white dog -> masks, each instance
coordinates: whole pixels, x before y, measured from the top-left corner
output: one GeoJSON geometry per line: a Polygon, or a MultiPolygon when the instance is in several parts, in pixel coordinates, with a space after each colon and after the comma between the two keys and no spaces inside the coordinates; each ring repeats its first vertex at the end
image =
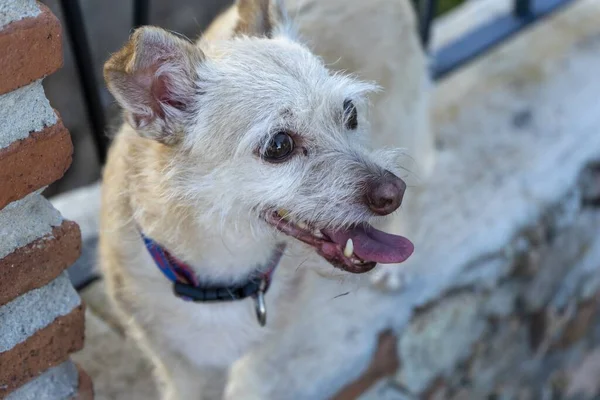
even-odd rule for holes
{"type": "Polygon", "coordinates": [[[391,271],[410,256],[414,247],[408,239],[394,234],[407,230],[409,207],[396,214],[406,191],[400,157],[405,153],[394,148],[403,147],[428,172],[433,162],[433,142],[428,128],[425,59],[417,39],[414,17],[407,0],[329,0],[287,1],[288,13],[280,2],[242,0],[218,18],[196,45],[161,28],[141,27],[104,66],[108,87],[124,110],[125,122],[115,138],[104,174],[100,246],[100,260],[111,296],[128,329],[154,362],[167,399],[199,399],[202,390],[198,378],[208,367],[225,368],[284,324],[305,270],[315,271],[327,278],[340,269],[355,274],[371,271],[379,262],[391,271]],[[372,96],[371,126],[367,123],[368,95],[372,96]],[[389,233],[374,229],[370,222],[389,233]]]}

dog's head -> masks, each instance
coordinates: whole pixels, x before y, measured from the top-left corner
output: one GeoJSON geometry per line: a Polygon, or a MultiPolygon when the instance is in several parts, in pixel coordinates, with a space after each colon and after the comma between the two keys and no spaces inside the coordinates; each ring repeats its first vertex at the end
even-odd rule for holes
{"type": "Polygon", "coordinates": [[[172,176],[173,196],[198,207],[204,215],[219,216],[224,223],[250,223],[254,234],[272,234],[279,231],[308,244],[335,266],[351,272],[366,272],[378,263],[395,263],[403,261],[412,253],[412,245],[407,239],[378,231],[366,224],[371,218],[390,214],[400,206],[406,186],[393,172],[397,152],[370,153],[361,144],[368,135],[366,95],[374,86],[328,70],[320,59],[295,40],[280,3],[266,0],[238,0],[238,22],[232,39],[215,42],[202,41],[197,45],[159,28],[146,27],[136,30],[127,45],[106,63],[105,76],[109,88],[124,110],[128,123],[142,136],[159,142],[176,150],[166,172],[172,176]]]}

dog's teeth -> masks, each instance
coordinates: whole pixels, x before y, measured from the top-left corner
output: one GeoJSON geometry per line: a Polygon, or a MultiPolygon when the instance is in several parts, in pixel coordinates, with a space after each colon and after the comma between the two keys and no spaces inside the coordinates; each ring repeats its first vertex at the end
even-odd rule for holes
{"type": "Polygon", "coordinates": [[[301,229],[307,230],[306,229],[309,227],[306,225],[307,224],[301,221],[299,221],[295,224],[301,229]]]}
{"type": "Polygon", "coordinates": [[[289,214],[289,212],[287,210],[283,209],[279,209],[277,212],[277,213],[280,217],[285,219],[289,214]]]}
{"type": "Polygon", "coordinates": [[[313,230],[312,232],[313,236],[317,237],[318,238],[322,238],[324,237],[320,230],[313,230]]]}
{"type": "Polygon", "coordinates": [[[352,239],[350,238],[349,238],[346,243],[343,253],[345,257],[349,257],[348,258],[352,256],[354,248],[352,239]]]}

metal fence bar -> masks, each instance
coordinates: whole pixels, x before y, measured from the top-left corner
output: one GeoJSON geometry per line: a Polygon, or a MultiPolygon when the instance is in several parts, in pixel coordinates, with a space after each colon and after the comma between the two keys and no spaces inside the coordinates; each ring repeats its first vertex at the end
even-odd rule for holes
{"type": "Polygon", "coordinates": [[[133,29],[144,25],[149,25],[149,17],[150,9],[149,0],[133,0],[133,29]]]}
{"type": "Polygon", "coordinates": [[[80,85],[81,85],[87,116],[92,130],[96,153],[100,164],[104,164],[108,145],[108,139],[105,133],[105,120],[104,111],[100,95],[98,82],[95,77],[92,58],[85,28],[82,11],[78,0],[60,0],[62,10],[68,37],[74,56],[80,85]]]}
{"type": "Polygon", "coordinates": [[[431,27],[436,13],[438,0],[417,0],[417,6],[419,26],[419,33],[423,47],[426,49],[429,47],[431,36],[431,27]]]}
{"type": "Polygon", "coordinates": [[[533,12],[533,0],[514,0],[514,15],[520,18],[529,18],[532,16],[533,12]]]}
{"type": "Polygon", "coordinates": [[[526,0],[517,0],[518,6],[523,7],[528,6],[530,13],[525,17],[518,16],[516,10],[513,14],[500,17],[475,29],[461,38],[441,49],[434,54],[434,62],[432,74],[435,80],[441,79],[455,69],[471,61],[482,54],[488,51],[529,25],[542,19],[562,7],[575,0],[538,0],[534,3],[526,0]]]}

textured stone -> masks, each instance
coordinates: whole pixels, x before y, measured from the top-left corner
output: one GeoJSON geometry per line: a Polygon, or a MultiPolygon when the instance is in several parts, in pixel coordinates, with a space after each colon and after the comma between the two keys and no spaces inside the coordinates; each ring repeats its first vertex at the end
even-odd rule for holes
{"type": "Polygon", "coordinates": [[[555,295],[563,283],[564,278],[568,273],[584,256],[598,238],[600,217],[583,212],[567,229],[557,231],[551,243],[543,250],[540,261],[541,268],[536,275],[529,289],[525,294],[525,302],[527,310],[532,312],[539,309],[555,295]]]}
{"type": "Polygon", "coordinates": [[[515,321],[505,320],[498,323],[497,331],[489,335],[477,346],[477,350],[474,355],[467,372],[467,376],[472,388],[479,393],[491,393],[497,384],[508,377],[511,377],[524,361],[533,356],[529,347],[528,331],[526,327],[515,321]]]}
{"type": "Polygon", "coordinates": [[[522,285],[515,281],[511,281],[501,285],[492,291],[486,299],[483,305],[483,313],[488,316],[498,318],[507,317],[515,312],[516,302],[519,295],[522,289],[522,285]]]}
{"type": "Polygon", "coordinates": [[[600,308],[600,292],[596,297],[589,300],[578,306],[578,308],[573,317],[566,325],[559,340],[554,347],[563,348],[567,348],[580,340],[586,336],[592,328],[594,320],[600,308]]]}
{"type": "Polygon", "coordinates": [[[0,47],[3,51],[3,55],[0,59],[0,94],[7,93],[53,73],[61,67],[63,62],[61,26],[58,20],[45,5],[39,4],[42,12],[34,18],[26,18],[3,27],[0,31],[0,47]]]}
{"type": "Polygon", "coordinates": [[[112,301],[108,298],[106,284],[105,280],[97,280],[86,287],[79,292],[87,307],[94,315],[101,319],[106,324],[120,334],[124,334],[124,328],[115,308],[112,301]]]}
{"type": "MultiPolygon", "coordinates": [[[[72,282],[75,287],[80,287],[90,282],[90,278],[98,275],[98,270],[96,269],[97,257],[97,248],[99,225],[100,191],[102,186],[98,183],[94,183],[49,199],[54,207],[66,218],[77,222],[80,227],[83,241],[81,257],[69,269],[69,274],[72,282]]],[[[86,303],[93,308],[93,307],[86,299],[86,303]]]]}
{"type": "Polygon", "coordinates": [[[585,169],[582,174],[580,184],[582,192],[582,199],[585,204],[589,204],[599,206],[600,204],[600,162],[595,163],[590,163],[585,169]]]}
{"type": "Polygon", "coordinates": [[[558,309],[562,309],[568,306],[569,302],[576,300],[580,301],[585,300],[595,295],[600,289],[600,275],[598,272],[600,268],[600,240],[596,240],[600,235],[600,210],[590,209],[584,211],[579,219],[579,221],[591,229],[584,235],[592,237],[591,244],[589,238],[583,241],[584,245],[581,249],[581,255],[579,259],[568,267],[558,289],[552,298],[552,306],[558,309]]]}
{"type": "Polygon", "coordinates": [[[84,308],[81,304],[68,314],[57,318],[49,325],[33,334],[23,342],[16,345],[7,351],[0,353],[0,396],[7,394],[34,378],[49,368],[60,364],[68,359],[69,354],[82,348],[84,339],[84,308]]]}
{"type": "Polygon", "coordinates": [[[41,81],[36,82],[0,96],[0,149],[5,148],[15,141],[27,138],[31,132],[39,131],[46,127],[54,125],[57,121],[57,117],[45,96],[41,81]]]}
{"type": "Polygon", "coordinates": [[[53,228],[51,233],[23,247],[19,248],[9,255],[0,260],[0,306],[22,294],[34,289],[39,288],[53,280],[76,260],[80,253],[81,243],[78,226],[74,222],[64,221],[59,227],[53,228]]]}
{"type": "Polygon", "coordinates": [[[64,316],[80,305],[81,301],[78,295],[72,287],[65,272],[49,284],[38,289],[33,290],[0,307],[0,355],[9,350],[18,344],[27,340],[31,335],[53,323],[57,317],[64,316]]]}
{"type": "MultiPolygon", "coordinates": [[[[71,357],[93,378],[95,396],[95,400],[151,400],[159,398],[153,378],[152,368],[149,362],[141,353],[136,345],[122,336],[101,320],[89,310],[86,313],[86,345],[80,352],[76,353],[71,357]]],[[[197,377],[202,380],[205,377],[197,377]]]]}
{"type": "Polygon", "coordinates": [[[51,233],[53,228],[61,225],[63,220],[60,215],[43,196],[38,193],[33,193],[20,200],[13,202],[0,211],[0,248],[0,260],[15,250],[51,233]]]}
{"type": "Polygon", "coordinates": [[[382,381],[367,392],[358,398],[358,400],[416,400],[415,397],[400,391],[399,388],[393,386],[387,382],[382,381]]]}
{"type": "Polygon", "coordinates": [[[49,369],[36,378],[30,381],[6,397],[6,400],[55,400],[70,399],[76,394],[79,386],[79,376],[77,368],[71,361],[67,361],[57,366],[49,369]]]}
{"type": "Polygon", "coordinates": [[[20,20],[24,18],[29,18],[36,17],[40,12],[38,4],[35,0],[8,0],[0,3],[0,28],[11,22],[20,20]]]}
{"type": "Polygon", "coordinates": [[[566,393],[567,397],[574,399],[589,398],[593,398],[597,399],[600,392],[600,381],[598,378],[600,375],[600,347],[594,349],[589,353],[581,364],[581,365],[571,372],[571,377],[566,393]]]}
{"type": "Polygon", "coordinates": [[[101,185],[100,181],[56,196],[49,199],[52,204],[61,214],[65,218],[77,222],[81,230],[82,238],[85,241],[89,239],[97,239],[99,232],[99,226],[101,191],[101,185]]]}
{"type": "Polygon", "coordinates": [[[485,323],[480,314],[480,298],[476,294],[462,293],[444,299],[422,313],[418,313],[404,332],[399,341],[399,355],[402,362],[402,367],[396,378],[397,382],[414,394],[421,394],[437,376],[447,373],[459,362],[468,358],[472,351],[472,346],[483,333],[485,328],[485,323]]]}
{"type": "Polygon", "coordinates": [[[0,149],[0,182],[2,182],[3,189],[0,195],[0,210],[6,205],[25,196],[33,191],[46,186],[61,178],[71,164],[73,147],[69,133],[60,120],[55,124],[45,128],[39,132],[35,132],[26,138],[14,142],[4,149],[0,149]]]}

